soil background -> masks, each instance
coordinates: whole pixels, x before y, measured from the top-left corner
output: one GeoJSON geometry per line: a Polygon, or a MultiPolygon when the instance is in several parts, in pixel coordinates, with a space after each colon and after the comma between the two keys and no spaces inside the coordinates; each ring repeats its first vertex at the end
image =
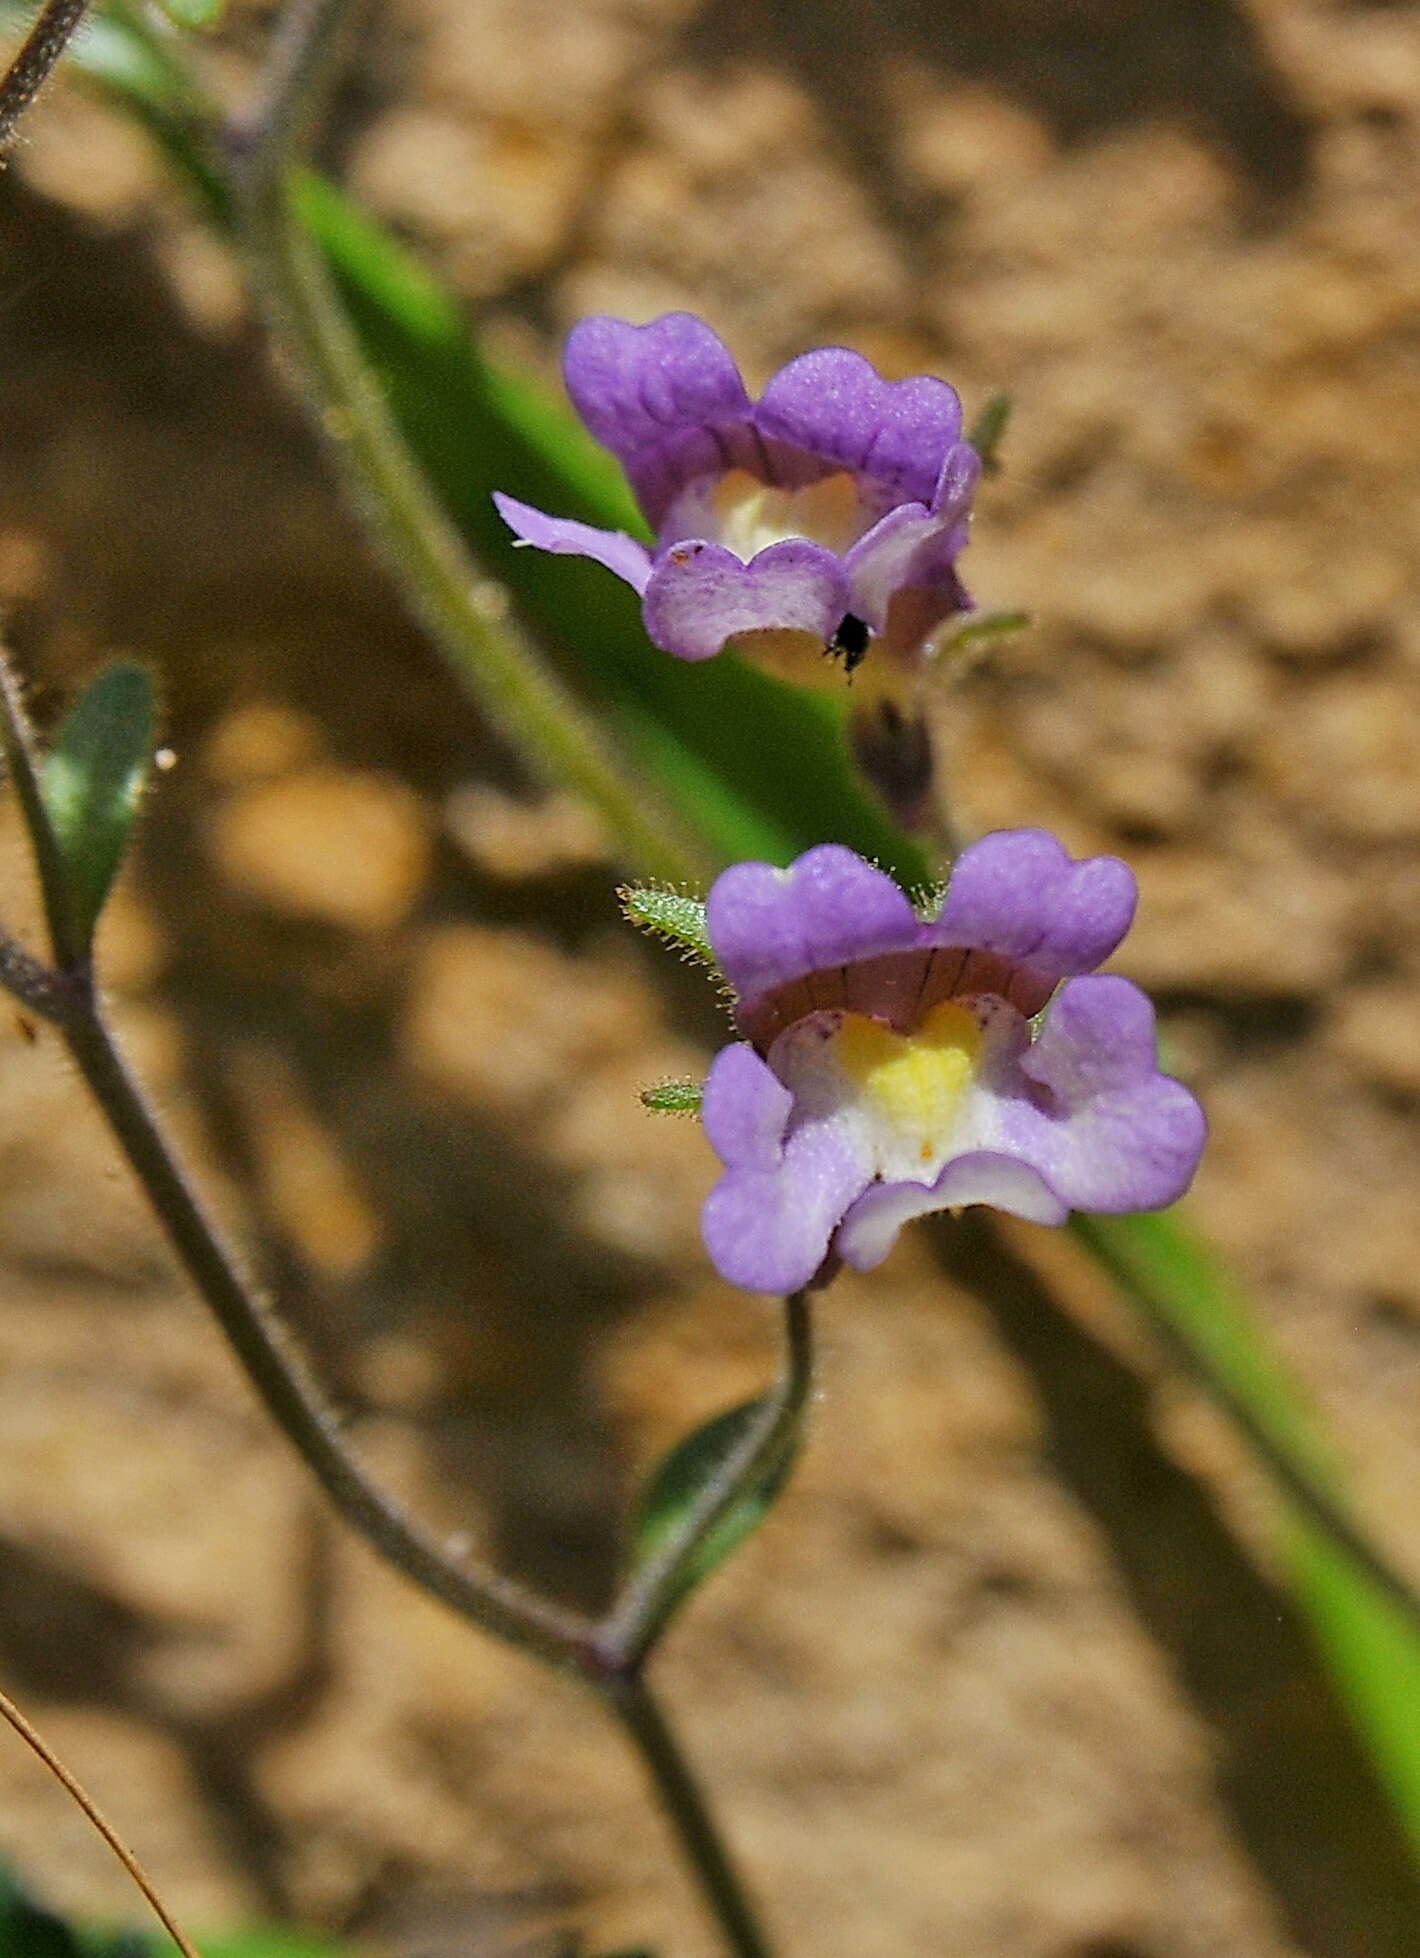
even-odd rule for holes
{"type": "MultiPolygon", "coordinates": [[[[561,334],[584,311],[694,307],[729,336],[754,381],[805,345],[848,340],[893,372],[942,371],[977,405],[996,387],[1017,397],[1006,473],[985,492],[969,562],[979,598],[1038,618],[938,706],[967,828],[1041,822],[1135,863],[1144,901],[1122,965],[1156,992],[1176,1065],[1207,1099],[1214,1135],[1194,1204],[1326,1413],[1374,1530],[1420,1579],[1420,8],[1288,0],[413,0],[379,9],[343,106],[331,161],[452,279],[497,345],[554,377],[561,334]]],[[[102,657],[129,651],[162,669],[170,759],[104,944],[125,1038],[229,1218],[309,1343],[371,1459],[430,1514],[516,1573],[585,1602],[607,1594],[617,1521],[644,1466],[694,1421],[755,1389],[774,1361],[769,1317],[713,1280],[695,1230],[713,1164],[697,1128],[640,1114],[636,1086],[702,1066],[719,1026],[695,979],[617,926],[607,853],[578,809],[534,790],[440,671],[346,518],[261,346],[229,268],[126,125],[63,85],[42,101],[0,194],[0,596],[46,721],[102,657]]],[[[673,1633],[660,1673],[788,1953],[840,1958],[1401,1958],[1420,1949],[1420,1891],[1378,1788],[1271,1565],[1266,1502],[1237,1445],[1056,1236],[967,1226],[905,1240],[887,1269],[825,1300],[822,1404],[792,1496],[673,1633]]],[[[714,1948],[618,1741],[593,1707],[426,1605],[327,1521],[190,1296],[49,1037],[0,1014],[0,1675],[104,1802],[193,1926],[294,1917],[412,1958],[546,1958],[567,1936],[703,1958],[714,1948]]],[[[0,1744],[0,1850],[63,1906],[131,1916],[131,1894],[65,1800],[17,1750],[0,1744]]],[[[207,57],[236,100],[264,34],[260,10],[238,8],[207,57]]],[[[17,825],[0,835],[0,913],[31,914],[17,825]]]]}

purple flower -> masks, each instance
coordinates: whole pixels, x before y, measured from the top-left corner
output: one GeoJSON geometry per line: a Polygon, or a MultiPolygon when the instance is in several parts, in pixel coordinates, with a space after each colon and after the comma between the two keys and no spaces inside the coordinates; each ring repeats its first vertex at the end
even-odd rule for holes
{"type": "Polygon", "coordinates": [[[1205,1118],[1191,1092],[1157,1070],[1153,1008],[1127,979],[1092,973],[1126,935],[1138,896],[1129,867],[1111,856],[1074,860],[1048,832],[1023,830],[994,833],[962,853],[938,914],[924,920],[892,879],[840,845],[817,846],[784,872],[762,863],[738,864],[718,878],[707,904],[708,935],[732,989],[742,1041],[719,1054],[706,1085],[702,1119],[726,1172],[704,1206],[704,1240],[723,1277],[754,1292],[784,1293],[807,1285],[832,1254],[863,1270],[885,1258],[902,1223],[925,1212],[985,1203],[1043,1224],[1061,1225],[1072,1209],[1127,1213],[1169,1205],[1191,1182],[1205,1140],[1205,1118]]]}
{"type": "Polygon", "coordinates": [[[709,326],[687,313],[669,313],[641,328],[608,316],[583,319],[569,336],[565,359],[567,390],[588,428],[621,460],[657,540],[652,550],[626,534],[550,516],[499,493],[496,507],[520,539],[543,550],[592,557],[632,585],[642,599],[646,628],[657,646],[688,661],[714,657],[732,640],[804,680],[817,671],[804,654],[839,653],[850,673],[876,644],[910,669],[941,622],[972,604],[955,574],[981,462],[961,433],[962,405],[950,385],[928,376],[886,383],[863,356],[842,347],[804,353],[776,374],[757,403],[751,401],[731,355],[709,326]]]}

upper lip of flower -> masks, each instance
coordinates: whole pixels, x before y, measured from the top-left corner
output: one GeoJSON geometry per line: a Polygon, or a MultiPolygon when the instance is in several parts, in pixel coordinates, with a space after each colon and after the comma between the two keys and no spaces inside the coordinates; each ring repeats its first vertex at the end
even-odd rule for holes
{"type": "Polygon", "coordinates": [[[1138,891],[1128,866],[1112,856],[1075,861],[1049,832],[1026,829],[989,834],[962,854],[937,915],[922,918],[893,879],[841,845],[818,845],[784,872],[764,864],[740,864],[718,879],[706,906],[709,935],[736,1000],[736,1019],[757,1045],[765,1045],[796,1013],[829,1006],[865,1010],[903,1029],[941,998],[988,992],[1007,999],[1029,1017],[1042,1008],[1061,978],[1093,971],[1120,943],[1132,922],[1138,891]]]}
{"type": "Polygon", "coordinates": [[[570,397],[591,432],[621,460],[651,523],[659,529],[676,497],[689,483],[741,468],[768,485],[795,490],[838,470],[869,480],[885,494],[884,508],[908,501],[936,509],[944,492],[955,490],[950,464],[961,468],[962,408],[955,390],[936,377],[915,376],[899,382],[885,381],[863,355],[842,346],[817,349],[794,358],[771,379],[757,404],[750,399],[733,357],[711,327],[691,314],[673,311],[641,327],[605,315],[586,318],[573,327],[566,346],[565,375],[570,397]]]}

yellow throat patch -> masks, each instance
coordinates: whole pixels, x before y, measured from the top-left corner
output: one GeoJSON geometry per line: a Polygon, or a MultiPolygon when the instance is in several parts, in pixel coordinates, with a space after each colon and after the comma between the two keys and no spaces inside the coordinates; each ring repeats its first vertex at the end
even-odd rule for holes
{"type": "Polygon", "coordinates": [[[928,1166],[944,1153],[963,1095],[973,1079],[982,1041],[982,1030],[976,1016],[951,1000],[936,1006],[913,1033],[905,1036],[861,1014],[847,1014],[834,1040],[835,1058],[887,1133],[883,1139],[894,1153],[928,1166]]]}

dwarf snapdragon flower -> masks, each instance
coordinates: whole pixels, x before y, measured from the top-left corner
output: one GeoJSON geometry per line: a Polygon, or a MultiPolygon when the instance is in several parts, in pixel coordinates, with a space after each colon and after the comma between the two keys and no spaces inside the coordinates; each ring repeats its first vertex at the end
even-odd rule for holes
{"type": "Polygon", "coordinates": [[[752,1291],[787,1293],[809,1284],[834,1258],[866,1270],[886,1257],[903,1222],[924,1213],[982,1203],[1051,1226],[1074,1210],[1126,1212],[1162,1208],[1184,1192],[1200,1160],[1206,1121],[1192,1093],[1157,1069],[1153,1008],[1126,978],[1093,973],[1129,930],[1138,894],[1129,867],[1111,856],[1075,860],[1043,830],[995,832],[962,853],[937,914],[922,918],[893,879],[841,845],[817,846],[783,872],[765,863],[740,863],[720,876],[708,897],[707,927],[744,1039],[719,1054],[705,1087],[702,1120],[726,1172],[705,1203],[702,1232],[722,1276],[752,1291]]]}
{"type": "Polygon", "coordinates": [[[880,648],[879,683],[889,687],[918,664],[934,631],[972,604],[955,574],[981,461],[963,436],[960,398],[947,383],[925,375],[889,383],[857,352],[833,346],[804,354],[776,373],[757,402],[751,401],[731,354],[708,325],[687,313],[669,313],[641,327],[608,316],[583,319],[568,337],[564,367],[568,393],[591,433],[620,459],[656,540],[652,549],[628,535],[549,515],[499,493],[496,507],[521,541],[548,551],[591,557],[630,584],[641,598],[649,638],[668,653],[693,662],[718,655],[730,642],[801,680],[813,680],[825,651],[839,655],[849,672],[880,648]]]}

